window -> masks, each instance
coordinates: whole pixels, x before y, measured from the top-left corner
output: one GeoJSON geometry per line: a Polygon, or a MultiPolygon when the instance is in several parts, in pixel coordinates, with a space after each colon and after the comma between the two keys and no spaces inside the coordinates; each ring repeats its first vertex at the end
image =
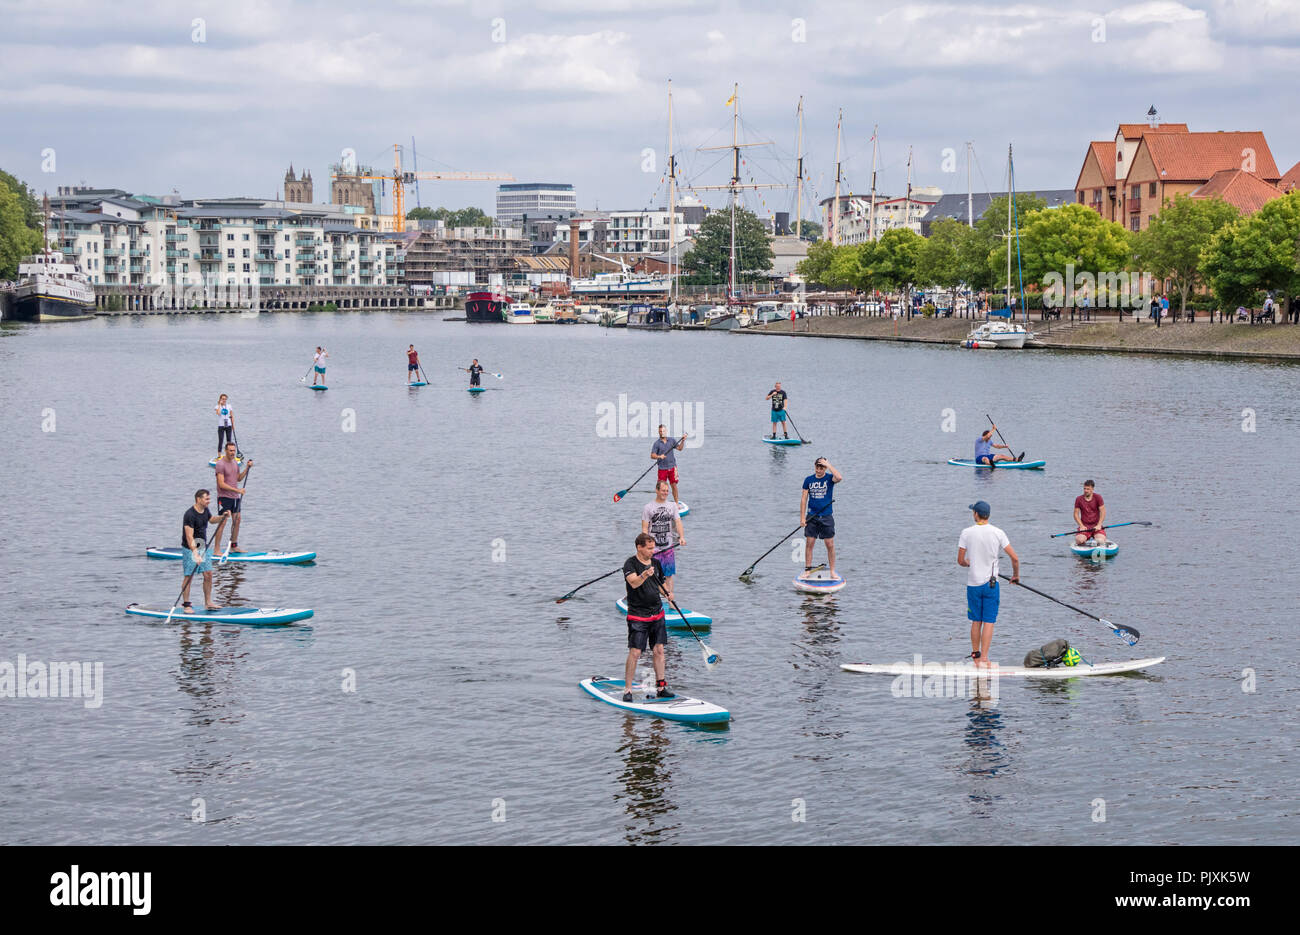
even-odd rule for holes
{"type": "Polygon", "coordinates": [[[1156,183],[1152,181],[1149,185],[1149,196],[1153,198],[1156,196],[1156,183]]]}
{"type": "Polygon", "coordinates": [[[227,233],[227,240],[232,242],[235,238],[233,233],[227,233]]]}
{"type": "Polygon", "coordinates": [[[229,272],[235,272],[235,267],[233,263],[229,263],[231,264],[227,264],[226,271],[229,272]]]}
{"type": "Polygon", "coordinates": [[[250,248],[243,248],[242,253],[242,257],[246,259],[250,257],[250,248]]]}
{"type": "Polygon", "coordinates": [[[183,263],[182,266],[182,272],[188,272],[188,263],[183,263]]]}
{"type": "MultiPolygon", "coordinates": [[[[246,273],[250,272],[250,264],[245,263],[241,266],[243,267],[242,271],[246,273]]],[[[249,280],[245,279],[245,283],[249,280]]]]}
{"type": "Polygon", "coordinates": [[[1141,195],[1141,185],[1133,185],[1132,188],[1131,197],[1134,199],[1140,199],[1141,195]]]}
{"type": "Polygon", "coordinates": [[[1136,214],[1131,217],[1131,230],[1135,232],[1140,231],[1140,217],[1136,214]]]}
{"type": "Polygon", "coordinates": [[[235,249],[231,248],[227,250],[227,258],[232,259],[235,257],[235,249]]]}
{"type": "Polygon", "coordinates": [[[250,234],[248,233],[243,233],[242,236],[242,240],[245,241],[249,241],[250,239],[250,234]]]}

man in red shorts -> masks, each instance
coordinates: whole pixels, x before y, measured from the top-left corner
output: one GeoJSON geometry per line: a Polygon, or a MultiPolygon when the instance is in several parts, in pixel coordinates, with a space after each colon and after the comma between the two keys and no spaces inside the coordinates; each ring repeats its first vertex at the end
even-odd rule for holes
{"type": "Polygon", "coordinates": [[[658,462],[657,481],[667,481],[671,484],[673,501],[678,501],[678,477],[676,467],[675,452],[682,450],[687,436],[683,435],[680,439],[669,438],[666,434],[666,426],[661,423],[658,427],[659,438],[652,444],[651,458],[658,462]]]}
{"type": "Polygon", "coordinates": [[[1104,501],[1100,495],[1094,492],[1094,481],[1090,479],[1084,482],[1082,495],[1077,497],[1074,504],[1074,518],[1077,526],[1076,544],[1083,545],[1089,538],[1093,539],[1098,547],[1105,545],[1104,521],[1106,513],[1104,501]]]}

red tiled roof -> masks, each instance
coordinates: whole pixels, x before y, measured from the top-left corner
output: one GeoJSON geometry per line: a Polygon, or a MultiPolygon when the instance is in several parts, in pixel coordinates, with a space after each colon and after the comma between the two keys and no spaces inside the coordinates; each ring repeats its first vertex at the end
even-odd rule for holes
{"type": "Polygon", "coordinates": [[[1300,189],[1300,161],[1283,175],[1278,185],[1279,189],[1284,192],[1300,189]]]}
{"type": "Polygon", "coordinates": [[[1269,201],[1283,195],[1282,190],[1257,176],[1238,168],[1219,170],[1207,182],[1192,193],[1193,198],[1219,197],[1236,207],[1244,214],[1253,214],[1269,201]]]}
{"type": "Polygon", "coordinates": [[[1262,131],[1232,132],[1165,133],[1147,133],[1138,147],[1146,147],[1155,166],[1158,178],[1165,182],[1208,181],[1211,176],[1223,169],[1241,169],[1245,160],[1253,154],[1255,175],[1269,183],[1276,183],[1281,177],[1262,131]]]}
{"type": "Polygon", "coordinates": [[[1092,141],[1090,146],[1098,161],[1104,180],[1104,184],[1109,187],[1114,187],[1116,183],[1115,169],[1116,161],[1116,152],[1114,139],[1104,141],[1092,141]]]}
{"type": "Polygon", "coordinates": [[[1163,123],[1154,128],[1147,124],[1131,123],[1119,125],[1119,130],[1126,139],[1140,139],[1144,134],[1153,132],[1162,133],[1168,132],[1173,133],[1188,133],[1188,126],[1184,123],[1163,123]]]}

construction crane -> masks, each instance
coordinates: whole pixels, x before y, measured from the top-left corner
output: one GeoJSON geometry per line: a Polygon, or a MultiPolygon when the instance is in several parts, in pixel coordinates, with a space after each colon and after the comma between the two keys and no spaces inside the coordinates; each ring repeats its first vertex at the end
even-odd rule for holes
{"type": "MultiPolygon", "coordinates": [[[[349,178],[372,181],[384,181],[392,183],[393,199],[393,230],[400,233],[405,231],[404,190],[406,184],[412,184],[419,180],[444,180],[467,181],[483,180],[500,181],[515,181],[512,175],[504,173],[448,170],[436,172],[425,172],[403,171],[401,161],[402,144],[394,144],[394,172],[390,175],[373,174],[344,175],[349,178]]],[[[335,172],[332,177],[337,180],[341,175],[335,172]]]]}

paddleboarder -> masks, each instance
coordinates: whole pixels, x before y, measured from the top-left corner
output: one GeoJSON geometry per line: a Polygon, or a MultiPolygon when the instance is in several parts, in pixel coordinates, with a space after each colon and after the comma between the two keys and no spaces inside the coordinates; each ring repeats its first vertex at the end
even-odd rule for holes
{"type": "MultiPolygon", "coordinates": [[[[223,514],[233,514],[233,522],[229,547],[231,551],[238,551],[238,536],[242,517],[241,506],[244,489],[239,485],[253,465],[253,459],[247,458],[242,471],[236,459],[236,445],[232,442],[228,442],[224,454],[216,461],[216,478],[218,497],[218,511],[223,514]]],[[[220,552],[220,533],[218,531],[214,548],[220,552]]]]}
{"type": "Polygon", "coordinates": [[[686,434],[679,439],[669,438],[666,433],[666,427],[663,423],[658,428],[658,438],[652,445],[651,455],[652,459],[658,462],[657,481],[668,481],[671,485],[673,501],[679,500],[677,467],[675,459],[675,453],[682,450],[686,439],[686,434]]]}
{"type": "Polygon", "coordinates": [[[1019,560],[1004,531],[988,522],[992,508],[986,501],[980,500],[968,506],[973,514],[974,524],[964,529],[959,537],[957,563],[968,569],[967,586],[968,618],[971,622],[970,636],[972,648],[971,657],[976,667],[991,665],[989,650],[1000,603],[1000,586],[997,578],[999,566],[999,553],[1004,550],[1013,562],[1012,583],[1019,583],[1019,560]]]}
{"type": "Polygon", "coordinates": [[[480,386],[480,376],[484,369],[479,363],[476,357],[469,368],[458,368],[470,374],[470,387],[480,386]]]}
{"type": "Polygon", "coordinates": [[[628,655],[625,665],[625,672],[623,702],[633,702],[631,689],[640,654],[648,647],[652,648],[656,685],[656,690],[647,694],[646,700],[675,697],[666,685],[665,664],[666,625],[660,589],[664,579],[663,568],[658,558],[654,557],[655,537],[643,531],[635,539],[636,553],[627,559],[623,567],[626,589],[628,641],[628,655]]]}
{"type": "Polygon", "coordinates": [[[325,359],[329,357],[328,353],[323,347],[317,346],[314,358],[313,367],[314,371],[313,380],[313,386],[317,385],[318,381],[323,386],[325,382],[325,376],[326,370],[325,359]]]}
{"type": "Polygon", "coordinates": [[[218,446],[217,453],[219,458],[223,450],[225,443],[233,440],[234,424],[233,412],[229,404],[227,394],[222,393],[219,397],[218,403],[214,408],[218,418],[218,446]]]}
{"type": "Polygon", "coordinates": [[[673,600],[673,578],[675,574],[675,546],[685,546],[685,537],[677,502],[668,498],[669,481],[662,479],[656,482],[656,497],[642,509],[641,532],[654,536],[657,557],[662,567],[665,591],[669,600],[673,600]],[[675,543],[673,537],[674,524],[676,535],[675,543]]]}
{"type": "Polygon", "coordinates": [[[1083,485],[1083,494],[1074,500],[1074,518],[1077,530],[1075,537],[1076,544],[1082,545],[1091,537],[1098,547],[1104,546],[1106,542],[1104,523],[1106,512],[1104,499],[1096,493],[1093,479],[1087,479],[1083,485]]]}
{"type": "Polygon", "coordinates": [[[992,449],[1001,449],[1010,452],[1009,446],[990,441],[997,426],[993,425],[988,429],[984,430],[975,443],[975,464],[986,464],[993,467],[996,462],[1008,461],[1019,461],[1023,456],[1023,452],[1018,459],[1014,454],[995,455],[992,449]]]}
{"type": "MultiPolygon", "coordinates": [[[[211,611],[220,608],[212,602],[212,552],[207,545],[207,528],[212,516],[209,510],[210,493],[206,488],[196,491],[193,504],[183,515],[182,552],[184,581],[181,592],[182,610],[187,614],[194,613],[189,593],[192,576],[197,572],[202,572],[205,609],[211,611]]],[[[222,528],[230,515],[222,512],[214,537],[219,540],[222,528]]]]}
{"type": "Polygon", "coordinates": [[[771,422],[772,432],[770,437],[775,440],[778,423],[781,427],[784,437],[788,439],[788,432],[785,428],[786,418],[785,405],[788,395],[782,388],[781,384],[778,380],[772,390],[765,396],[765,400],[771,400],[771,422]]]}
{"type": "Polygon", "coordinates": [[[811,571],[814,541],[822,538],[826,548],[830,576],[835,577],[834,523],[833,514],[833,486],[842,481],[842,476],[824,457],[818,457],[815,462],[815,472],[803,480],[800,511],[800,521],[805,537],[805,573],[811,571]]]}
{"type": "Polygon", "coordinates": [[[418,352],[414,348],[412,343],[408,349],[408,384],[419,381],[420,368],[420,364],[418,352]]]}

